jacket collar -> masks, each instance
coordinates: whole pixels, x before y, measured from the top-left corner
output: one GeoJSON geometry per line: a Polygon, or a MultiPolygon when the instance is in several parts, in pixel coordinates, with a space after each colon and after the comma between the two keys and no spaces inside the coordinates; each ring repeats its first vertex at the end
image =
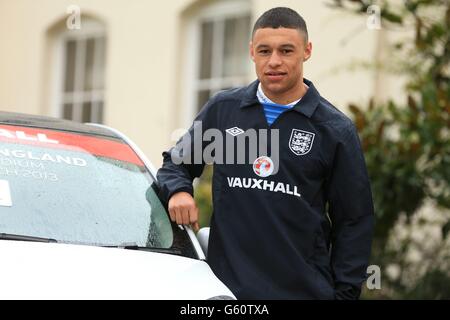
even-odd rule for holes
{"type": "MultiPolygon", "coordinates": [[[[314,86],[312,82],[304,78],[303,81],[309,88],[306,93],[298,103],[294,106],[292,110],[299,112],[306,116],[306,117],[311,118],[317,108],[319,104],[320,95],[314,86]]],[[[260,105],[256,95],[257,89],[259,84],[259,80],[256,80],[247,87],[245,91],[244,96],[240,104],[240,107],[243,108],[256,105],[260,105]]]]}

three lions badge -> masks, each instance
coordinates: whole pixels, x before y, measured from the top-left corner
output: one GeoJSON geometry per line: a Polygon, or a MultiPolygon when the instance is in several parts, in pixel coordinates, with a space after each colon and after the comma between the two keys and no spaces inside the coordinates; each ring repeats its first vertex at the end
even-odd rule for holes
{"type": "Polygon", "coordinates": [[[312,148],[314,140],[315,134],[313,133],[297,129],[293,129],[291,135],[289,142],[289,147],[291,151],[295,154],[299,156],[302,155],[306,155],[312,148]]]}

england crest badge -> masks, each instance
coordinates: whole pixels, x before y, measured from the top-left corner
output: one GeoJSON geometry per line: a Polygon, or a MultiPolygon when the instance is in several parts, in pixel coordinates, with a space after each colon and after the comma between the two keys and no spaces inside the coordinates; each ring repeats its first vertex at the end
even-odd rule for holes
{"type": "Polygon", "coordinates": [[[297,129],[293,129],[291,135],[289,142],[289,147],[292,152],[297,155],[306,155],[312,148],[314,140],[315,134],[313,133],[297,129]]]}

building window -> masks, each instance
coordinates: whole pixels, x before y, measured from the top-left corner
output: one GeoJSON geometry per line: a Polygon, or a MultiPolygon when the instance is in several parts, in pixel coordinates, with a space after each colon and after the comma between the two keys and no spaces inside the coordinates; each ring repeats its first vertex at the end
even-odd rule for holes
{"type": "Polygon", "coordinates": [[[61,36],[63,57],[62,69],[62,91],[60,95],[61,99],[59,104],[60,116],[65,119],[81,122],[90,122],[103,123],[105,87],[105,57],[106,39],[105,34],[102,29],[97,23],[83,21],[83,28],[79,31],[67,31],[61,36]]]}
{"type": "Polygon", "coordinates": [[[196,82],[197,84],[197,104],[199,109],[214,94],[218,91],[232,87],[243,85],[247,82],[249,53],[248,48],[250,29],[250,15],[242,15],[244,16],[226,17],[216,17],[201,21],[200,34],[201,41],[200,48],[198,77],[196,82]]]}
{"type": "Polygon", "coordinates": [[[185,77],[183,83],[183,101],[187,101],[185,124],[189,123],[209,98],[219,91],[234,87],[242,86],[247,84],[251,73],[251,66],[248,47],[250,39],[251,27],[251,6],[249,1],[243,0],[228,0],[224,1],[217,1],[197,9],[187,17],[186,40],[187,57],[183,66],[185,77]]]}

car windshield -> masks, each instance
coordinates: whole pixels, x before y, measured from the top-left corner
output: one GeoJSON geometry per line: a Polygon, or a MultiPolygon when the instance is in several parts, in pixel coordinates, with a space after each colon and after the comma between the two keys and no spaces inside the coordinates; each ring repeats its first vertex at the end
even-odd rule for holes
{"type": "Polygon", "coordinates": [[[154,181],[141,160],[128,145],[119,139],[103,136],[20,126],[0,125],[0,233],[23,235],[55,239],[59,242],[108,246],[133,245],[141,247],[164,248],[171,248],[174,240],[174,233],[166,212],[151,186],[154,181]]]}

